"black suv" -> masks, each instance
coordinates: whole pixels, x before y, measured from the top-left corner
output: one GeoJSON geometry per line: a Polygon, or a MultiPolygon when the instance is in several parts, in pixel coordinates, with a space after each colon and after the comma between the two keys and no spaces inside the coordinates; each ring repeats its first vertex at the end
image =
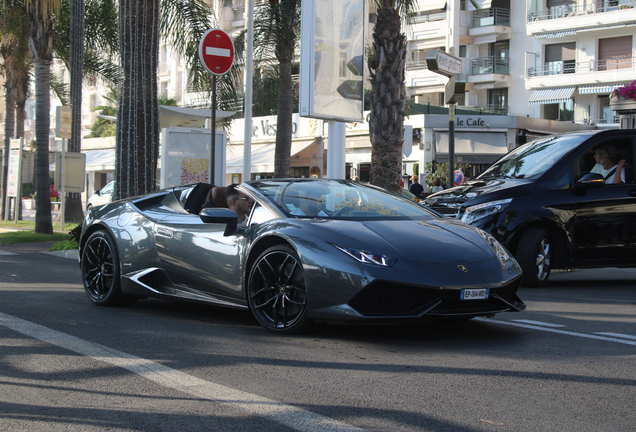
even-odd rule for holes
{"type": "Polygon", "coordinates": [[[454,217],[489,232],[515,256],[524,271],[522,283],[526,286],[542,286],[547,282],[551,269],[605,267],[636,267],[636,187],[633,168],[636,149],[636,130],[610,130],[577,132],[543,137],[512,150],[476,177],[459,186],[429,196],[426,201],[427,206],[446,216],[454,217]],[[607,155],[605,170],[601,170],[599,162],[603,154],[607,155]],[[611,166],[618,164],[618,176],[611,166]]]}

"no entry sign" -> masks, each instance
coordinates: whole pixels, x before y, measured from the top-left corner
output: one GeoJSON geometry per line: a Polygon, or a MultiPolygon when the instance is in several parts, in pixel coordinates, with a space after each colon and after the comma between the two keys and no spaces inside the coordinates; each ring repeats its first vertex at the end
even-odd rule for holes
{"type": "Polygon", "coordinates": [[[223,75],[228,72],[234,61],[234,46],[232,40],[224,31],[217,29],[209,29],[203,36],[200,41],[199,48],[199,56],[202,63],[209,72],[215,75],[223,75]]]}

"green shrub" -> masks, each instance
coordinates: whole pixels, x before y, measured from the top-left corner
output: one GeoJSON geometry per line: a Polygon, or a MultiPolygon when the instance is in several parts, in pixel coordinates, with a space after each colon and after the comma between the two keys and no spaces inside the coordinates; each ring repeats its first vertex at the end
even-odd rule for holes
{"type": "Polygon", "coordinates": [[[51,248],[51,251],[55,251],[68,250],[79,249],[79,244],[73,239],[69,239],[71,240],[66,240],[53,244],[51,248]]]}

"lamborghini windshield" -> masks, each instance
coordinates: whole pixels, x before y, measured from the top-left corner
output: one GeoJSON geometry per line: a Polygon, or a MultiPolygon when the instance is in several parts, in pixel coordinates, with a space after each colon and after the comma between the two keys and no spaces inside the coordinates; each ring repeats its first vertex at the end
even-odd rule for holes
{"type": "Polygon", "coordinates": [[[433,213],[413,202],[398,195],[378,188],[344,180],[325,180],[305,179],[277,180],[273,179],[247,183],[252,187],[256,189],[283,212],[287,217],[304,218],[343,219],[362,220],[373,219],[377,220],[406,219],[428,220],[436,217],[433,213]]]}

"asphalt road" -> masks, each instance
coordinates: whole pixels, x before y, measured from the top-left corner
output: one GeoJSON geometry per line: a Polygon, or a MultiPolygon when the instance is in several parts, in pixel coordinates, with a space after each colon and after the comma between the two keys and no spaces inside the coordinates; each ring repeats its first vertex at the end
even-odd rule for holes
{"type": "Polygon", "coordinates": [[[605,269],[553,274],[548,288],[521,290],[520,295],[529,307],[525,312],[455,323],[378,327],[322,326],[303,336],[275,336],[259,327],[249,313],[209,306],[146,299],[124,309],[92,306],[82,290],[77,262],[31,249],[0,247],[0,430],[139,431],[352,431],[627,431],[636,430],[636,269],[605,269]]]}

